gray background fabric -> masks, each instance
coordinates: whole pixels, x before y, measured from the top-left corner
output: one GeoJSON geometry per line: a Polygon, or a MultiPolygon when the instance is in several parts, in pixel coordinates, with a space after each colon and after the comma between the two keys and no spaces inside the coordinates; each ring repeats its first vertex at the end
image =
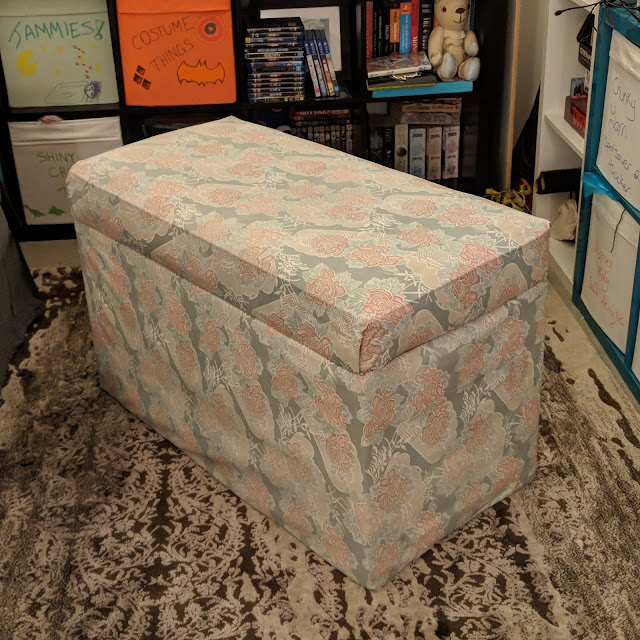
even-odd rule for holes
{"type": "Polygon", "coordinates": [[[24,338],[27,328],[43,309],[42,300],[38,297],[34,283],[21,251],[10,230],[2,208],[0,206],[0,385],[4,379],[9,361],[13,354],[24,338]]]}

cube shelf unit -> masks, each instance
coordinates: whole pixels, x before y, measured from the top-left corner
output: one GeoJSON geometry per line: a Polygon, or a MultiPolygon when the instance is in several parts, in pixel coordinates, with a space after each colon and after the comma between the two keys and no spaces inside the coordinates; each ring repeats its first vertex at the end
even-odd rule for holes
{"type": "MultiPolygon", "coordinates": [[[[638,204],[632,193],[627,197],[626,191],[609,182],[609,176],[601,172],[598,163],[602,136],[607,136],[607,118],[603,118],[607,106],[607,95],[610,66],[613,59],[609,55],[615,31],[629,42],[632,49],[640,49],[640,24],[636,18],[620,8],[607,7],[602,9],[598,23],[598,52],[593,57],[593,78],[589,101],[594,120],[589,123],[585,148],[583,194],[580,210],[581,214],[578,235],[576,264],[572,298],[574,304],[580,312],[634,396],[640,403],[640,373],[638,362],[640,354],[640,253],[634,243],[630,243],[632,249],[624,263],[617,262],[617,268],[602,271],[606,279],[606,288],[596,288],[597,298],[614,295],[614,291],[630,291],[628,315],[621,302],[622,327],[627,334],[621,350],[611,336],[609,318],[604,322],[588,309],[584,292],[590,289],[588,262],[589,257],[593,258],[594,246],[588,242],[596,227],[592,223],[595,217],[590,184],[597,185],[596,193],[603,192],[634,221],[636,225],[640,225],[640,210],[631,203],[638,204]],[[616,282],[618,288],[611,286],[608,278],[616,282]]],[[[629,159],[635,162],[638,155],[637,151],[629,159]]],[[[618,231],[617,226],[613,233],[614,240],[618,231]]],[[[633,143],[637,138],[633,136],[628,139],[633,143]]]]}
{"type": "MultiPolygon", "coordinates": [[[[535,173],[536,179],[543,171],[583,168],[585,141],[564,119],[565,98],[569,93],[571,78],[585,76],[587,70],[578,62],[578,45],[576,37],[591,9],[592,0],[548,0],[547,23],[543,47],[544,57],[542,72],[535,173]],[[554,15],[556,10],[571,9],[558,16],[554,15]]],[[[550,242],[551,257],[569,281],[573,283],[576,251],[575,242],[556,240],[552,238],[550,242]]],[[[548,194],[533,193],[533,214],[549,220],[568,197],[568,193],[548,194]]],[[[593,10],[597,15],[597,7],[593,10]]]]}
{"type": "MultiPolygon", "coordinates": [[[[426,98],[432,95],[463,95],[461,159],[466,158],[467,172],[463,178],[446,182],[448,186],[473,193],[480,193],[488,186],[503,186],[505,170],[495,158],[504,157],[509,133],[504,128],[505,80],[512,72],[510,54],[513,50],[513,25],[514,0],[479,0],[475,13],[475,31],[480,44],[482,72],[471,93],[456,94],[456,83],[430,91],[426,89],[422,95],[400,98],[374,99],[366,87],[366,45],[365,41],[366,3],[362,0],[293,0],[287,3],[282,0],[232,0],[236,64],[237,102],[229,104],[148,107],[130,106],[125,103],[121,69],[117,22],[116,0],[107,0],[120,101],[115,104],[50,107],[10,108],[8,104],[4,75],[0,72],[0,161],[11,201],[17,211],[23,212],[7,125],[8,121],[36,120],[45,115],[57,115],[65,119],[107,116],[120,116],[124,144],[144,139],[148,119],[196,123],[232,115],[247,120],[259,120],[259,112],[268,109],[312,109],[347,108],[352,109],[354,128],[354,155],[367,158],[369,136],[368,105],[375,104],[378,109],[390,102],[426,98]],[[243,56],[245,25],[259,16],[260,9],[288,7],[340,6],[342,39],[343,71],[338,73],[342,95],[334,98],[309,98],[302,102],[258,104],[248,102],[246,88],[246,73],[243,56]]],[[[49,240],[75,237],[73,225],[27,225],[22,214],[10,222],[18,240],[49,240]]]]}

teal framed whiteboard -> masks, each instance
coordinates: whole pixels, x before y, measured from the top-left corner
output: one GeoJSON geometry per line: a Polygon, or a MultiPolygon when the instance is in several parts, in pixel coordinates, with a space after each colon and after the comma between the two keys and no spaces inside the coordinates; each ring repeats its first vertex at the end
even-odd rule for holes
{"type": "Polygon", "coordinates": [[[602,7],[599,14],[595,61],[593,69],[577,245],[573,300],[634,395],[640,402],[640,342],[637,338],[640,309],[640,263],[638,245],[640,234],[640,22],[624,8],[602,7]]]}

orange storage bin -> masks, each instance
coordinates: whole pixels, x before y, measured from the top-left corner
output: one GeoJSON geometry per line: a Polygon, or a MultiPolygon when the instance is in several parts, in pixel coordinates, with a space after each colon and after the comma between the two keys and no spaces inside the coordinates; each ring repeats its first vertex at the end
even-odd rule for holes
{"type": "Polygon", "coordinates": [[[236,102],[236,82],[231,5],[229,0],[118,0],[117,7],[125,98],[128,105],[150,106],[231,103],[236,102]]]}

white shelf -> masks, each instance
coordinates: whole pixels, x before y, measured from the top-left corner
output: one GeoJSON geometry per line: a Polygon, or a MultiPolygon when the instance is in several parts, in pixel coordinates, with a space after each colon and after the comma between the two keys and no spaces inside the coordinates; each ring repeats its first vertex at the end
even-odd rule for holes
{"type": "Polygon", "coordinates": [[[564,273],[573,285],[575,260],[576,250],[576,246],[575,242],[558,240],[550,237],[550,253],[553,259],[564,273]]]}
{"type": "Polygon", "coordinates": [[[563,114],[555,113],[545,114],[545,120],[554,131],[560,136],[580,158],[584,157],[585,139],[565,121],[563,114]]]}

